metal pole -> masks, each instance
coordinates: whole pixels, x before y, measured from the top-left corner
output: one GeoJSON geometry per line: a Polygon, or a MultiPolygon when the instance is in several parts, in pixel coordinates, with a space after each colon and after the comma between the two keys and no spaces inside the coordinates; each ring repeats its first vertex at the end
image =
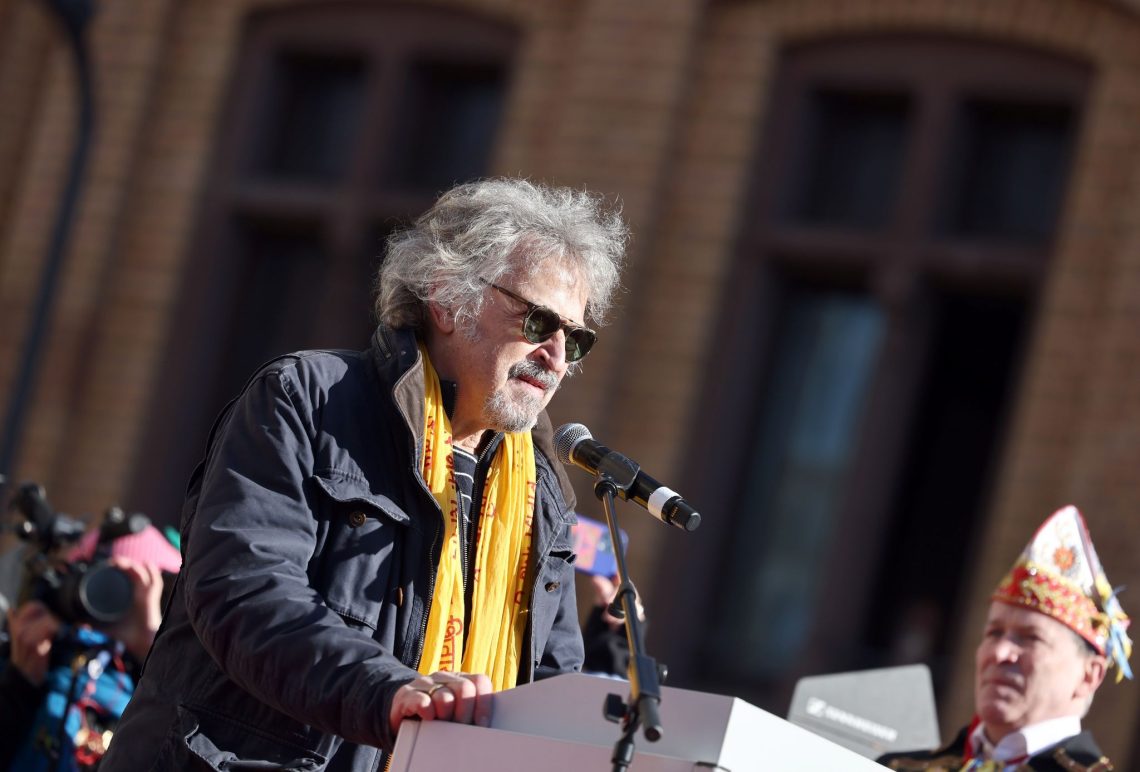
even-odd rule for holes
{"type": "Polygon", "coordinates": [[[38,293],[25,336],[20,365],[17,371],[9,401],[0,448],[0,476],[14,472],[17,453],[44,345],[49,320],[88,157],[94,123],[94,112],[91,76],[85,33],[94,10],[92,0],[47,0],[47,4],[66,32],[74,60],[78,106],[76,134],[66,183],[61,196],[48,253],[42,272],[38,293]]]}

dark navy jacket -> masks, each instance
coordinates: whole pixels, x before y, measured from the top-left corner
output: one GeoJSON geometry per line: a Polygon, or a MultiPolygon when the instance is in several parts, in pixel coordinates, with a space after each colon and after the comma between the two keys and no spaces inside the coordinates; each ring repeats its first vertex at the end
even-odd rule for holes
{"type": "MultiPolygon", "coordinates": [[[[112,741],[102,772],[197,769],[376,770],[394,743],[387,718],[395,690],[416,676],[442,535],[442,514],[419,473],[423,426],[423,365],[412,333],[379,328],[368,352],[311,351],[281,357],[262,368],[220,417],[211,434],[206,457],[192,477],[182,518],[183,567],[137,691],[112,741]]],[[[537,490],[527,633],[519,682],[581,668],[583,650],[576,609],[570,536],[573,496],[561,465],[554,462],[550,422],[544,413],[535,429],[537,490]]]]}

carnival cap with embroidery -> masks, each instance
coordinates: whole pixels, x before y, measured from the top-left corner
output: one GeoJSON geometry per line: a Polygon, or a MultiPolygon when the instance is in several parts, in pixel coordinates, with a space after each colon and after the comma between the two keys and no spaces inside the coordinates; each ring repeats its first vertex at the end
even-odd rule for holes
{"type": "Polygon", "coordinates": [[[1095,551],[1086,523],[1075,506],[1066,506],[1053,514],[1041,525],[1028,545],[992,595],[993,600],[1032,609],[1058,620],[1073,630],[1118,668],[1116,681],[1132,676],[1128,661],[1133,645],[1126,632],[1130,620],[1121,607],[1115,591],[1109,583],[1095,551]]]}

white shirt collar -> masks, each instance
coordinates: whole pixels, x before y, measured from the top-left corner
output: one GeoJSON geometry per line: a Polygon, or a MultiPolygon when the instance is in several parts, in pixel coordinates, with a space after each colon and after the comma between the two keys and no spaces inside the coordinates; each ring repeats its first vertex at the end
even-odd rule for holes
{"type": "Polygon", "coordinates": [[[970,738],[974,754],[1000,761],[1006,761],[1027,756],[1031,757],[1081,732],[1081,718],[1074,716],[1067,716],[1038,722],[1006,735],[996,745],[991,743],[985,735],[983,723],[977,726],[970,738]]]}

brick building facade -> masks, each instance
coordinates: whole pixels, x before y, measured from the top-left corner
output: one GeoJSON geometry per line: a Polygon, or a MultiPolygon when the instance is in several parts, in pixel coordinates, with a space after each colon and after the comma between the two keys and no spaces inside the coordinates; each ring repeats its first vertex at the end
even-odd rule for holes
{"type": "MultiPolygon", "coordinates": [[[[277,138],[268,83],[304,102],[312,83],[336,83],[341,109],[395,66],[383,47],[365,54],[371,31],[433,51],[427,71],[410,52],[404,82],[437,84],[477,59],[482,80],[461,76],[466,103],[494,107],[481,174],[515,174],[619,195],[634,233],[625,298],[585,369],[555,402],[554,419],[580,421],[706,508],[702,530],[684,536],[630,513],[631,564],[655,620],[651,640],[679,685],[732,692],[781,713],[794,676],[894,662],[890,649],[907,632],[891,611],[936,608],[926,651],[936,657],[942,724],[947,731],[970,713],[972,656],[986,595],[1046,514],[1071,501],[1083,508],[1112,581],[1140,587],[1140,334],[1140,4],[1122,0],[584,0],[440,0],[434,3],[135,0],[100,4],[89,35],[96,86],[98,129],[12,477],[43,481],[59,509],[87,513],[118,502],[172,523],[184,481],[228,373],[193,382],[203,363],[221,362],[239,321],[254,354],[261,311],[243,314],[243,261],[290,240],[295,219],[318,261],[345,254],[344,274],[366,282],[392,218],[412,216],[425,197],[399,187],[421,171],[385,177],[375,201],[355,177],[330,198],[256,176],[264,165],[300,163],[277,138]],[[781,372],[803,386],[813,366],[796,364],[796,331],[808,326],[818,347],[828,319],[839,319],[835,348],[863,381],[836,395],[836,446],[797,464],[820,496],[810,511],[820,531],[809,545],[780,523],[800,510],[779,504],[798,490],[755,481],[770,464],[791,469],[799,423],[779,432],[781,372]],[[718,591],[728,577],[780,582],[739,564],[733,541],[766,537],[826,567],[792,588],[803,621],[771,639],[766,630],[737,623],[718,591]],[[978,379],[985,409],[973,439],[940,441],[938,416],[964,403],[937,391],[936,381],[967,391],[978,379]],[[739,671],[705,666],[710,631],[725,631],[729,651],[748,649],[739,671]],[[893,551],[924,548],[943,533],[953,537],[927,576],[893,551]],[[961,520],[937,509],[921,480],[965,493],[961,520]],[[941,355],[977,349],[977,375],[941,355]],[[246,163],[263,143],[284,150],[246,163]],[[786,448],[774,463],[760,436],[786,448]]],[[[40,3],[0,0],[0,404],[9,399],[73,140],[74,81],[63,40],[40,3]]],[[[1128,684],[1102,688],[1089,720],[1119,769],[1140,771],[1140,691],[1128,684]]],[[[357,330],[320,312],[326,337],[294,345],[355,345],[357,330]]],[[[268,338],[279,339],[315,312],[287,303],[268,338]]],[[[391,142],[410,103],[395,101],[391,114],[366,118],[391,142]]],[[[361,295],[359,286],[324,289],[323,310],[361,295]]],[[[756,608],[781,611],[770,590],[759,589],[756,608]]],[[[581,511],[600,513],[581,479],[581,511]]]]}

